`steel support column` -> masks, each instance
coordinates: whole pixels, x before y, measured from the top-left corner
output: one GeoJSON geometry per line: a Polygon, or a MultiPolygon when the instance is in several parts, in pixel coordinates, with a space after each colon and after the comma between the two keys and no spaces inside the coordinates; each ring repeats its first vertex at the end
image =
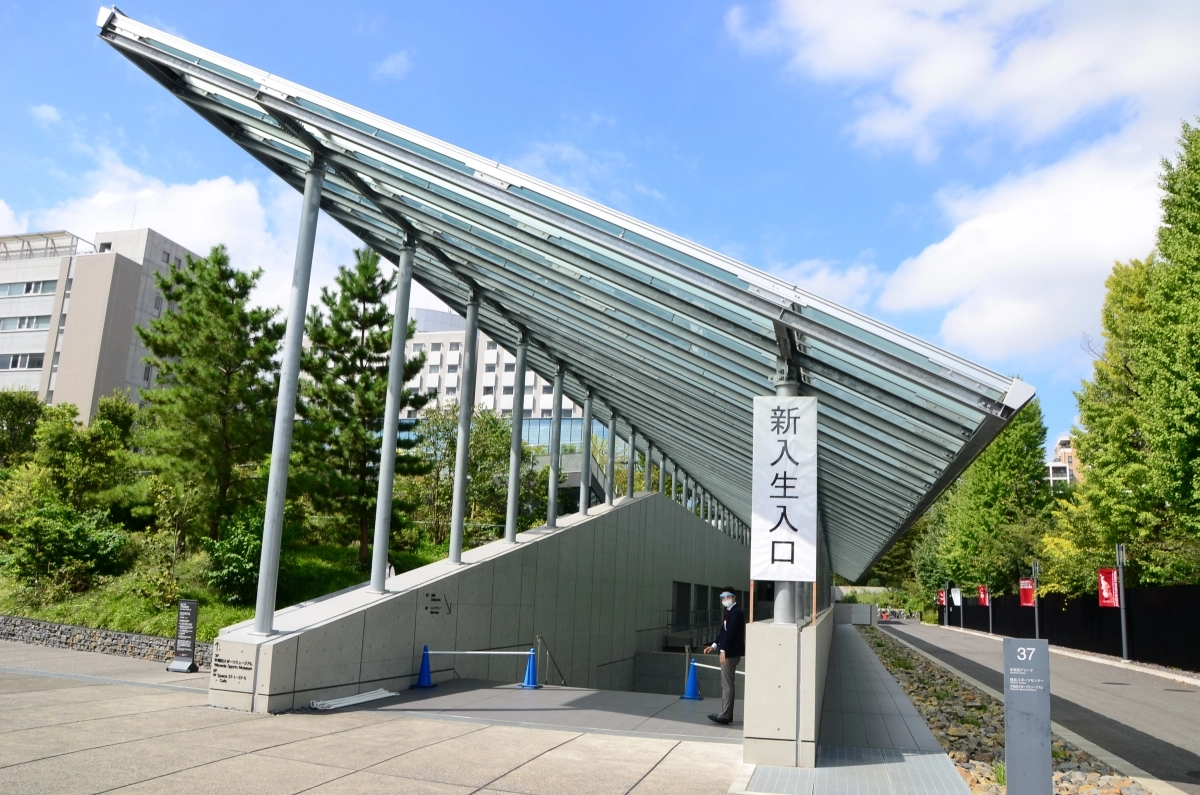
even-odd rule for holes
{"type": "Polygon", "coordinates": [[[516,537],[520,504],[520,485],[523,448],[524,389],[529,342],[527,335],[523,334],[517,347],[514,377],[514,388],[512,416],[512,433],[510,447],[510,461],[505,532],[505,541],[516,543],[516,537]]]}
{"type": "Polygon", "coordinates": [[[610,410],[610,418],[608,428],[606,472],[606,501],[609,506],[613,505],[615,500],[615,471],[617,416],[615,410],[610,410]]]}
{"type": "Polygon", "coordinates": [[[458,430],[451,519],[449,561],[456,564],[461,563],[466,507],[466,486],[469,457],[469,442],[474,406],[474,392],[477,370],[478,322],[481,296],[473,289],[466,306],[465,331],[462,372],[460,380],[458,430]]]}
{"type": "Polygon", "coordinates": [[[582,454],[580,478],[579,514],[584,516],[588,514],[591,493],[590,488],[592,456],[592,436],[591,432],[593,403],[592,391],[588,389],[584,400],[583,409],[582,432],[582,454]]]}
{"type": "Polygon", "coordinates": [[[636,432],[632,426],[630,428],[628,460],[627,469],[627,491],[626,496],[631,499],[634,495],[635,481],[635,473],[637,461],[636,436],[636,432]]]}
{"type": "Polygon", "coordinates": [[[373,547],[370,591],[384,593],[392,515],[396,451],[397,447],[400,405],[404,383],[405,347],[407,334],[415,242],[410,241],[402,250],[398,261],[392,343],[390,353],[384,422],[381,440],[381,451],[373,547]]]}
{"type": "Polygon", "coordinates": [[[297,391],[308,295],[324,171],[323,163],[314,162],[306,173],[287,322],[284,341],[265,510],[254,631],[258,634],[270,634],[273,629],[282,529],[297,391]]]}
{"type": "Polygon", "coordinates": [[[667,461],[665,454],[660,449],[660,458],[657,482],[657,490],[660,495],[664,493],[665,479],[665,472],[667,461]]]}
{"type": "Polygon", "coordinates": [[[563,384],[565,372],[561,364],[556,372],[553,383],[553,400],[550,447],[549,453],[550,463],[546,527],[551,528],[557,527],[559,482],[560,474],[562,407],[563,384]]]}

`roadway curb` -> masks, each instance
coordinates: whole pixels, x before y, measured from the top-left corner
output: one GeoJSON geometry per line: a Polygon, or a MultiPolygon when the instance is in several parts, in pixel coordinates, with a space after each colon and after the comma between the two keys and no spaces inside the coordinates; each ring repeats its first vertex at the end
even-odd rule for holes
{"type": "MultiPolygon", "coordinates": [[[[1081,652],[1063,647],[1051,645],[1050,649],[1051,653],[1156,676],[1173,681],[1200,687],[1200,678],[1196,678],[1147,666],[1139,663],[1112,659],[1102,655],[1097,655],[1081,652]]],[[[984,633],[977,630],[971,630],[951,626],[923,624],[921,626],[930,626],[945,630],[949,630],[991,639],[1002,640],[1007,636],[984,633]]]]}
{"type": "MultiPolygon", "coordinates": [[[[1058,723],[1051,721],[1051,728],[1053,733],[1126,775],[1156,795],[1187,795],[1189,794],[1141,769],[1124,759],[1106,750],[1058,723]]],[[[891,632],[887,632],[889,636],[929,661],[1003,703],[1005,695],[941,661],[891,632]]],[[[949,627],[942,627],[1002,640],[1003,637],[949,627]]]]}

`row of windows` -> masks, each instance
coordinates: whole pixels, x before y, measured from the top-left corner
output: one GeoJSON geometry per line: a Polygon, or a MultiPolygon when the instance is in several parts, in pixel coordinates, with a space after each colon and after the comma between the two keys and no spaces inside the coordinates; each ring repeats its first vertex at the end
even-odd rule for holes
{"type": "Polygon", "coordinates": [[[34,353],[32,354],[22,354],[0,355],[0,371],[5,370],[39,370],[43,367],[44,357],[44,353],[34,353]]]}
{"type": "Polygon", "coordinates": [[[44,280],[40,281],[17,282],[0,284],[0,297],[43,294],[51,294],[55,292],[58,280],[44,280]]]}
{"type": "MultiPolygon", "coordinates": [[[[430,352],[441,352],[443,343],[439,342],[433,342],[428,344],[430,352]]],[[[424,352],[425,348],[425,343],[413,343],[412,350],[414,354],[424,352]]],[[[457,341],[448,343],[448,350],[452,352],[459,351],[462,343],[457,341]]],[[[494,341],[487,341],[485,346],[487,350],[497,350],[497,343],[494,341]]]]}
{"type": "MultiPolygon", "coordinates": [[[[551,409],[543,409],[541,412],[541,419],[552,419],[553,415],[551,409]]],[[[417,411],[409,409],[406,415],[406,419],[417,419],[417,411]]],[[[527,419],[533,418],[533,410],[529,409],[523,409],[523,417],[527,419]]],[[[503,417],[510,417],[514,412],[510,409],[505,409],[500,412],[503,417]]],[[[569,415],[572,412],[566,411],[563,416],[569,415]]],[[[436,390],[429,394],[436,395],[436,390]]],[[[447,394],[453,394],[449,389],[447,394]]]]}
{"type": "Polygon", "coordinates": [[[0,331],[11,331],[45,329],[50,328],[50,316],[32,316],[0,318],[0,331]]]}

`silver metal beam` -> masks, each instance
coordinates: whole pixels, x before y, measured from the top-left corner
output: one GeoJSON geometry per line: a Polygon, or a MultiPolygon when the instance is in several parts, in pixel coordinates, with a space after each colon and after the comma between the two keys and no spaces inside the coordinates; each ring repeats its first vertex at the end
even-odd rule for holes
{"type": "Polygon", "coordinates": [[[477,373],[478,323],[480,295],[473,291],[466,307],[462,373],[459,394],[459,410],[450,535],[449,562],[456,564],[461,563],[466,509],[466,493],[468,474],[470,437],[474,407],[474,389],[477,373]]]}
{"type": "Polygon", "coordinates": [[[505,540],[515,544],[518,525],[520,501],[521,470],[523,454],[523,429],[525,381],[529,343],[527,335],[523,335],[516,349],[516,360],[514,370],[514,396],[512,418],[512,432],[510,446],[510,457],[505,536],[505,540]]]}
{"type": "Polygon", "coordinates": [[[593,395],[589,389],[583,403],[582,440],[582,455],[580,479],[579,513],[585,517],[588,513],[591,491],[592,439],[593,395]]]}
{"type": "Polygon", "coordinates": [[[553,400],[551,430],[548,494],[546,527],[553,528],[557,526],[561,447],[562,402],[563,384],[565,370],[561,365],[557,370],[553,382],[553,400]]]}
{"type": "Polygon", "coordinates": [[[615,500],[615,470],[616,448],[617,416],[614,410],[610,415],[608,428],[606,474],[606,501],[609,506],[613,505],[615,500]]]}

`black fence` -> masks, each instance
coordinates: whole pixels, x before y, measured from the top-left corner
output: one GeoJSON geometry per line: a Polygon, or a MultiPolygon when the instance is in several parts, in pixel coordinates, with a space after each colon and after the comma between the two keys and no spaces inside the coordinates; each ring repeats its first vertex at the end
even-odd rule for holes
{"type": "MultiPolygon", "coordinates": [[[[1133,660],[1196,671],[1200,669],[1200,586],[1147,587],[1127,588],[1127,621],[1130,655],[1133,660]]],[[[1120,609],[1099,607],[1096,595],[1087,595],[1068,601],[1061,595],[1051,594],[1039,599],[1040,636],[1055,645],[1121,657],[1120,609]]],[[[992,629],[995,634],[1021,638],[1034,638],[1034,609],[1020,607],[1018,595],[993,597],[992,629]]],[[[973,598],[965,599],[963,609],[951,608],[949,621],[952,626],[959,626],[961,612],[964,627],[988,632],[989,610],[973,598]]],[[[938,608],[940,622],[944,608],[938,608]]]]}

